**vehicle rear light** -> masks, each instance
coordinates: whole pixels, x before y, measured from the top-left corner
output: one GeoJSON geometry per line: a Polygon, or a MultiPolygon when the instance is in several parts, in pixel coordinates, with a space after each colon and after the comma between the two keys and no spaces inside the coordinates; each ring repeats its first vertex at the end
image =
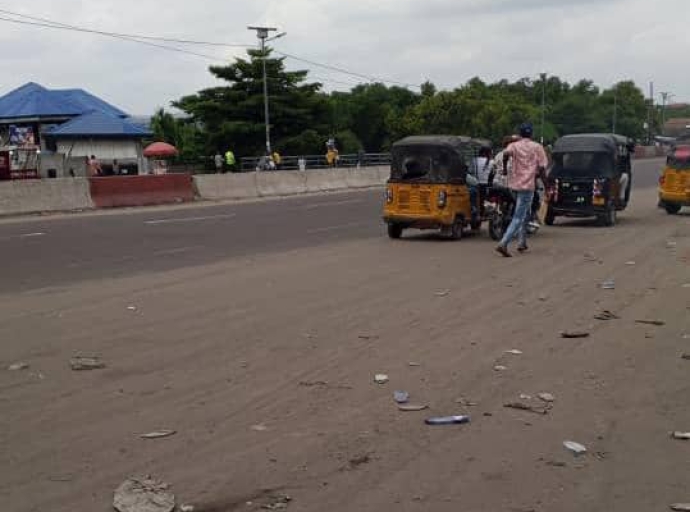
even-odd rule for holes
{"type": "Polygon", "coordinates": [[[664,175],[663,175],[659,177],[659,184],[660,186],[664,186],[666,180],[664,175]]]}
{"type": "Polygon", "coordinates": [[[603,194],[603,188],[601,183],[599,179],[595,179],[593,183],[593,197],[601,197],[603,194]]]}
{"type": "Polygon", "coordinates": [[[560,181],[559,179],[556,179],[553,187],[551,190],[551,200],[556,203],[559,201],[560,181]]]}
{"type": "Polygon", "coordinates": [[[441,208],[445,208],[447,204],[447,193],[445,190],[441,190],[438,194],[438,207],[441,208]]]}
{"type": "Polygon", "coordinates": [[[392,204],[394,200],[394,194],[392,189],[391,188],[387,188],[386,191],[386,200],[388,204],[392,204]]]}

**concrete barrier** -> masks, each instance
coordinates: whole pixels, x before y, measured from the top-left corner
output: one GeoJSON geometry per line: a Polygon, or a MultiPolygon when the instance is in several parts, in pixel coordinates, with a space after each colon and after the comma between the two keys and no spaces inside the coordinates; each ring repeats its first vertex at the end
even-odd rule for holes
{"type": "Polygon", "coordinates": [[[299,171],[267,171],[256,173],[256,183],[259,197],[285,196],[296,195],[302,194],[307,192],[305,172],[299,171]]]}
{"type": "Polygon", "coordinates": [[[258,194],[256,178],[256,172],[239,173],[208,175],[197,175],[193,178],[195,190],[198,197],[209,200],[232,200],[257,198],[258,194]]]}
{"type": "Polygon", "coordinates": [[[391,170],[390,166],[382,166],[377,168],[378,175],[381,185],[385,185],[390,177],[391,171],[391,170]]]}
{"type": "Polygon", "coordinates": [[[346,178],[346,171],[343,169],[319,169],[317,170],[309,170],[305,171],[306,177],[306,188],[307,192],[311,193],[335,191],[340,190],[344,190],[348,188],[348,184],[346,178]]]}
{"type": "Polygon", "coordinates": [[[353,189],[362,188],[368,188],[382,185],[383,183],[380,179],[378,168],[374,167],[369,168],[351,169],[346,169],[346,182],[349,188],[353,189]]]}
{"type": "Polygon", "coordinates": [[[73,179],[23,180],[0,182],[0,215],[11,215],[31,213],[69,211],[89,209],[94,207],[89,192],[89,182],[85,179],[77,178],[73,179]]]}
{"type": "Polygon", "coordinates": [[[98,208],[130,207],[169,204],[192,201],[195,199],[193,184],[191,175],[183,174],[166,174],[164,175],[122,176],[90,178],[90,190],[93,203],[98,208]]]}

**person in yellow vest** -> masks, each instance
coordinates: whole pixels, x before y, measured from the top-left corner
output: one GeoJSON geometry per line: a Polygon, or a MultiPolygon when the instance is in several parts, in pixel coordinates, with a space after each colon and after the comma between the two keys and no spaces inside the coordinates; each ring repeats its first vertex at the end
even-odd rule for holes
{"type": "Polygon", "coordinates": [[[275,150],[272,154],[272,159],[276,169],[280,169],[282,162],[282,158],[279,152],[275,150]]]}
{"type": "Polygon", "coordinates": [[[236,163],[236,159],[234,153],[229,149],[228,149],[225,154],[225,162],[227,171],[231,172],[235,172],[236,163]]]}

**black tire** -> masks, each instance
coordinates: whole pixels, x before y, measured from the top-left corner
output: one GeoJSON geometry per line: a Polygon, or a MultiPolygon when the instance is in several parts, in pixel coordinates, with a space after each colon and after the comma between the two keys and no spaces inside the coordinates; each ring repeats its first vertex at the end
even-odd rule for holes
{"type": "Polygon", "coordinates": [[[555,222],[556,217],[554,212],[552,206],[549,205],[546,216],[544,221],[547,226],[553,226],[555,222]]]}
{"type": "Polygon", "coordinates": [[[600,218],[602,224],[607,227],[612,227],[616,225],[617,221],[617,212],[616,208],[614,204],[610,203],[608,206],[606,211],[600,218]]]}
{"type": "Polygon", "coordinates": [[[477,220],[472,221],[470,226],[473,231],[479,231],[481,228],[482,221],[479,219],[477,220]]]}
{"type": "Polygon", "coordinates": [[[489,220],[488,225],[489,234],[492,240],[496,241],[500,241],[503,237],[504,233],[504,222],[503,215],[499,213],[494,213],[489,220]]]}
{"type": "Polygon", "coordinates": [[[679,213],[682,207],[683,206],[676,204],[666,203],[665,202],[664,207],[666,211],[669,215],[675,215],[679,213]]]}
{"type": "Polygon", "coordinates": [[[457,219],[453,225],[451,226],[451,230],[450,235],[453,240],[459,240],[463,238],[464,223],[463,219],[457,219]]]}
{"type": "Polygon", "coordinates": [[[394,239],[400,239],[402,237],[403,229],[402,225],[395,223],[389,223],[387,229],[389,238],[394,239]]]}

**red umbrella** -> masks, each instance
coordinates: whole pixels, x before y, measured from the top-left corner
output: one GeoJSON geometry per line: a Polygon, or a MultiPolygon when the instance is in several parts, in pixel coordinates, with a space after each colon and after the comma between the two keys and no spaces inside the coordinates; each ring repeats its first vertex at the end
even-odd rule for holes
{"type": "Polygon", "coordinates": [[[176,147],[164,142],[156,142],[146,147],[143,153],[145,157],[162,158],[173,157],[178,155],[178,151],[176,147]]]}

